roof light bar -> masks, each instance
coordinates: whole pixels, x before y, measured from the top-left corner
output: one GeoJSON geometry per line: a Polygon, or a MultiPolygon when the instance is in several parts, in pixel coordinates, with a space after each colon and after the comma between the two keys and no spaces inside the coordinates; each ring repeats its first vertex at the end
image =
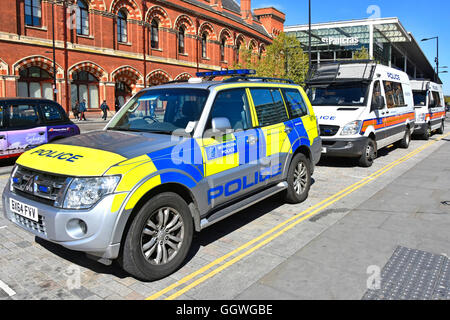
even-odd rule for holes
{"type": "Polygon", "coordinates": [[[226,70],[218,71],[204,72],[200,72],[196,73],[196,76],[200,78],[209,77],[230,76],[256,75],[256,71],[252,69],[238,69],[236,70],[226,70]]]}

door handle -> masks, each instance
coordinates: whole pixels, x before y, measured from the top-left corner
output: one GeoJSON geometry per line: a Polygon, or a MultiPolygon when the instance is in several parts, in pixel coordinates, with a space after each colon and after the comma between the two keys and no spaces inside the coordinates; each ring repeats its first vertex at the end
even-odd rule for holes
{"type": "Polygon", "coordinates": [[[39,132],[39,136],[40,134],[41,136],[45,134],[45,132],[39,132]]]}
{"type": "Polygon", "coordinates": [[[258,138],[254,136],[249,136],[247,142],[248,140],[248,144],[250,145],[254,145],[258,142],[258,138]]]}
{"type": "Polygon", "coordinates": [[[286,127],[284,131],[286,132],[284,133],[290,134],[292,132],[293,128],[289,127],[286,127]]]}

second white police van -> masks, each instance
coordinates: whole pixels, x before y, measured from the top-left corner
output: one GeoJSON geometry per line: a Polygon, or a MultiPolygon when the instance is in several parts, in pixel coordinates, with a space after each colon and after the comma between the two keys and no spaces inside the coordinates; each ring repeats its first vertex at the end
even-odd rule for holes
{"type": "Polygon", "coordinates": [[[377,150],[395,143],[402,148],[408,148],[415,125],[415,116],[413,96],[409,78],[407,74],[401,71],[378,64],[372,61],[338,62],[317,66],[310,73],[307,81],[308,93],[318,119],[323,145],[323,156],[351,157],[358,158],[360,166],[370,167],[377,156],[377,150]]]}
{"type": "Polygon", "coordinates": [[[420,135],[423,139],[428,140],[430,137],[433,131],[435,131],[439,134],[443,134],[444,131],[446,112],[444,104],[444,97],[442,85],[426,80],[411,80],[411,85],[413,92],[416,117],[416,121],[414,134],[420,135]]]}

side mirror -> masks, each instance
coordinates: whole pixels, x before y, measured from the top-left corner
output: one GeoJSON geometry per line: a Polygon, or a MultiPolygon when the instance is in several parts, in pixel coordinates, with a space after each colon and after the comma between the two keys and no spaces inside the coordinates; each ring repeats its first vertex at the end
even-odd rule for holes
{"type": "Polygon", "coordinates": [[[228,118],[213,118],[212,121],[212,129],[214,133],[219,133],[226,134],[228,130],[229,131],[232,130],[231,124],[228,118]]]}
{"type": "Polygon", "coordinates": [[[374,102],[372,104],[372,109],[375,110],[381,110],[385,108],[386,102],[385,104],[385,99],[382,95],[376,97],[374,102]]]}

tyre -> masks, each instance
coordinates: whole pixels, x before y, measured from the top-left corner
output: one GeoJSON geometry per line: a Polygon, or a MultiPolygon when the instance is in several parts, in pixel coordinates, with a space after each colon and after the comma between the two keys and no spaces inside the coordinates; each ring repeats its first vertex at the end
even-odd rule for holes
{"type": "Polygon", "coordinates": [[[400,148],[407,149],[408,149],[410,144],[411,138],[411,133],[409,128],[407,128],[405,134],[404,138],[402,140],[398,141],[396,145],[400,148]]]}
{"type": "Polygon", "coordinates": [[[361,156],[359,159],[359,165],[362,167],[370,167],[374,164],[373,163],[377,156],[377,148],[376,144],[374,140],[370,138],[368,138],[361,156]]]}
{"type": "Polygon", "coordinates": [[[125,239],[121,260],[121,264],[124,270],[139,279],[147,281],[154,281],[165,277],[176,271],[184,261],[191,245],[194,231],[193,224],[193,220],[187,203],[177,194],[168,192],[157,195],[148,201],[140,210],[132,222],[125,239]]]}
{"type": "Polygon", "coordinates": [[[445,127],[445,122],[443,119],[440,127],[437,131],[437,133],[442,135],[443,133],[444,135],[445,127]]]}
{"type": "Polygon", "coordinates": [[[422,136],[423,140],[427,140],[428,141],[430,139],[432,131],[431,129],[431,125],[429,124],[428,124],[426,129],[423,135],[422,136]]]}
{"type": "Polygon", "coordinates": [[[295,155],[290,165],[287,178],[288,188],[285,193],[285,202],[292,204],[297,204],[305,201],[308,197],[309,192],[311,184],[311,165],[309,161],[304,154],[298,153],[300,154],[295,155]]]}

